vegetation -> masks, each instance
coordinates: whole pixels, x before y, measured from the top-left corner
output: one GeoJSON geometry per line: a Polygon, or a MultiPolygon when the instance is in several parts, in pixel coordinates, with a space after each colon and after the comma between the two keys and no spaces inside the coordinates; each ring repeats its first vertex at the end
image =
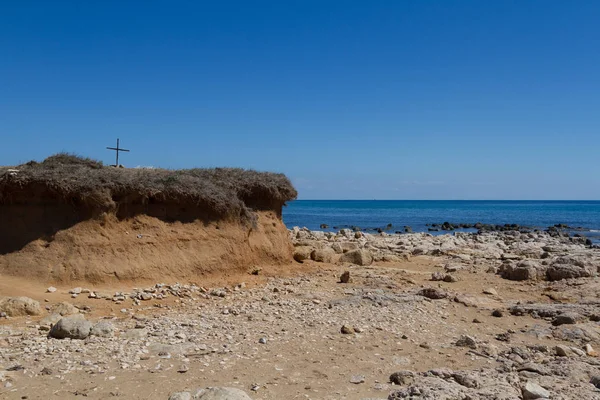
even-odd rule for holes
{"type": "Polygon", "coordinates": [[[39,163],[32,161],[14,168],[12,172],[7,168],[0,168],[0,204],[19,202],[25,202],[26,196],[58,198],[68,202],[78,202],[95,209],[109,209],[124,203],[163,203],[174,204],[201,209],[202,213],[221,218],[245,216],[251,209],[280,210],[283,203],[296,198],[297,193],[288,178],[282,174],[232,168],[175,170],[144,168],[129,169],[104,166],[101,162],[71,154],[61,153],[52,156],[39,163]]]}

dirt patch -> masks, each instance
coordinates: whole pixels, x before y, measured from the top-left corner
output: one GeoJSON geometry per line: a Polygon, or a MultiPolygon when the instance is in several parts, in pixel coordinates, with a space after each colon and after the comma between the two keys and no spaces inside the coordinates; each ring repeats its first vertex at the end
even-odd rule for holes
{"type": "Polygon", "coordinates": [[[46,282],[70,282],[81,281],[92,283],[115,281],[149,281],[180,280],[195,281],[213,273],[225,275],[243,271],[258,265],[287,264],[291,261],[292,248],[285,227],[275,211],[256,212],[256,222],[249,226],[234,222],[168,222],[152,216],[142,215],[122,220],[111,214],[104,214],[98,218],[81,221],[50,236],[43,235],[28,242],[21,250],[0,255],[0,273],[9,275],[26,277],[46,282]]]}

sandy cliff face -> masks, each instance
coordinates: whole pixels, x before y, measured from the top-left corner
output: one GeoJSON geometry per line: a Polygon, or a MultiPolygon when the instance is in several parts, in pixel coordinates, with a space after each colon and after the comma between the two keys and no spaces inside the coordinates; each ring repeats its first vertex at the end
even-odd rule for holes
{"type": "Polygon", "coordinates": [[[169,222],[159,218],[143,214],[121,220],[112,212],[91,218],[66,205],[57,206],[29,207],[21,205],[15,208],[4,206],[2,213],[4,223],[0,228],[0,236],[3,244],[0,250],[0,273],[53,282],[86,281],[91,283],[106,282],[112,280],[146,280],[155,282],[170,280],[196,280],[209,273],[227,273],[251,268],[257,265],[273,265],[291,262],[292,248],[285,226],[279,217],[277,211],[259,211],[255,223],[243,223],[236,221],[217,221],[169,222]]]}

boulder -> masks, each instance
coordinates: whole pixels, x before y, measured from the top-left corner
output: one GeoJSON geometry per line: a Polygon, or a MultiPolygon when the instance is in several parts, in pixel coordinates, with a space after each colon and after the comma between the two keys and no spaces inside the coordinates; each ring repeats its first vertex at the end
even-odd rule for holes
{"type": "Polygon", "coordinates": [[[499,274],[505,279],[516,281],[531,280],[537,280],[543,278],[545,273],[545,267],[544,267],[537,263],[529,260],[525,260],[518,263],[503,263],[499,270],[499,274]]]}
{"type": "Polygon", "coordinates": [[[546,274],[549,281],[556,281],[564,279],[587,277],[595,276],[595,271],[590,267],[580,265],[572,264],[564,264],[556,263],[547,268],[546,274]]]}
{"type": "Polygon", "coordinates": [[[0,299],[0,312],[4,312],[7,316],[12,317],[31,315],[40,315],[42,311],[39,302],[27,297],[8,297],[0,299]]]}
{"type": "Polygon", "coordinates": [[[83,318],[83,315],[79,314],[74,316],[64,317],[54,324],[49,333],[50,338],[63,339],[67,338],[74,339],[84,339],[88,337],[92,329],[92,324],[83,318]]]}
{"type": "Polygon", "coordinates": [[[554,326],[558,326],[568,324],[576,324],[584,320],[584,318],[581,314],[574,312],[565,312],[555,317],[552,323],[554,326]]]}
{"type": "Polygon", "coordinates": [[[369,251],[364,249],[358,249],[356,250],[352,250],[345,253],[341,256],[340,261],[343,262],[347,262],[363,266],[371,265],[373,261],[373,257],[369,251]]]}
{"type": "Polygon", "coordinates": [[[105,337],[112,337],[114,334],[115,329],[112,323],[108,321],[104,320],[97,323],[91,328],[90,335],[94,336],[105,337]]]}
{"type": "Polygon", "coordinates": [[[336,252],[331,248],[328,247],[320,249],[316,249],[312,251],[310,257],[313,261],[320,262],[329,263],[333,262],[336,252]]]}
{"type": "Polygon", "coordinates": [[[546,399],[550,397],[550,393],[539,385],[533,382],[528,381],[522,389],[522,395],[524,400],[542,399],[546,399]]]}
{"type": "Polygon", "coordinates": [[[294,251],[293,258],[298,262],[302,262],[311,258],[311,254],[313,250],[313,248],[308,246],[299,246],[294,249],[294,251]]]}
{"type": "Polygon", "coordinates": [[[78,308],[67,302],[62,302],[52,307],[52,312],[53,314],[57,314],[62,316],[66,316],[78,314],[80,312],[78,308]]]}
{"type": "Polygon", "coordinates": [[[435,288],[424,288],[418,292],[419,293],[417,294],[430,299],[443,299],[447,297],[448,297],[448,293],[441,289],[435,288]]]}

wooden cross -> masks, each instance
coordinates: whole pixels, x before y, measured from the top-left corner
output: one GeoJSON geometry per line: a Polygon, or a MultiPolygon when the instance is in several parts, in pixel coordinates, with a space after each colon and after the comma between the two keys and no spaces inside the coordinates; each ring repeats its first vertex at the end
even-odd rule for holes
{"type": "Polygon", "coordinates": [[[119,152],[128,152],[131,150],[124,149],[119,147],[119,140],[117,137],[117,144],[116,148],[111,147],[107,147],[107,149],[116,151],[116,162],[115,167],[119,167],[119,152]]]}

